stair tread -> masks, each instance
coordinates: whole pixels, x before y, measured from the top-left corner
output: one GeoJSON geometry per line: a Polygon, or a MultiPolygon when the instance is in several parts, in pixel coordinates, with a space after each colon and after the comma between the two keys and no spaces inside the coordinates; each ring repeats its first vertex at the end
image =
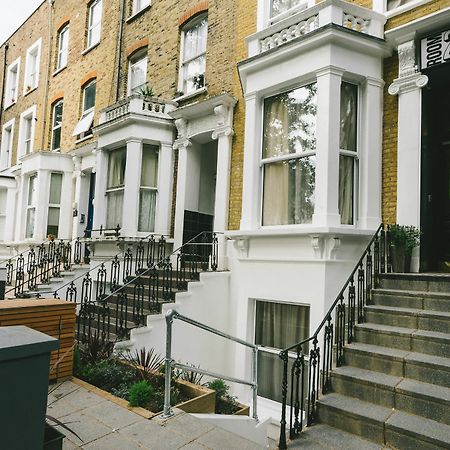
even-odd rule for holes
{"type": "Polygon", "coordinates": [[[371,323],[364,323],[360,324],[357,324],[356,327],[362,329],[384,332],[388,332],[393,334],[402,335],[412,335],[416,336],[427,337],[437,340],[446,341],[450,341],[450,334],[446,333],[432,331],[401,327],[381,324],[371,323]]]}
{"type": "Polygon", "coordinates": [[[374,294],[406,296],[413,297],[437,297],[446,299],[446,298],[450,299],[450,293],[446,293],[431,291],[422,291],[406,290],[398,289],[400,290],[385,288],[377,288],[372,290],[374,294]]]}
{"type": "Polygon", "coordinates": [[[380,312],[388,312],[392,314],[396,314],[400,315],[404,314],[424,317],[432,317],[436,318],[439,317],[443,318],[450,319],[450,312],[429,310],[425,310],[416,308],[395,307],[383,305],[367,305],[366,308],[367,311],[380,312]]]}
{"type": "Polygon", "coordinates": [[[342,366],[334,369],[331,373],[334,375],[342,376],[360,380],[364,382],[381,386],[388,386],[393,389],[397,385],[402,381],[402,377],[384,374],[382,373],[351,366],[342,366]]]}
{"type": "Polygon", "coordinates": [[[387,427],[406,432],[410,435],[417,436],[419,439],[425,437],[435,442],[450,444],[450,426],[427,418],[406,413],[401,411],[395,410],[393,414],[389,418],[386,423],[387,427]]]}
{"type": "Polygon", "coordinates": [[[405,393],[411,393],[415,396],[427,398],[436,402],[443,403],[450,403],[450,388],[445,387],[434,384],[422,382],[408,378],[404,378],[396,387],[397,391],[405,393]]]}

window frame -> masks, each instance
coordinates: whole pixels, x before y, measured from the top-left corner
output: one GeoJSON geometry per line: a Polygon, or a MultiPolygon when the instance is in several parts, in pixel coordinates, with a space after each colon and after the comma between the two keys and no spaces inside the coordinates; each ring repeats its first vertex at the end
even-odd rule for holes
{"type": "Polygon", "coordinates": [[[4,109],[8,108],[17,102],[18,98],[19,88],[20,66],[20,56],[10,64],[7,69],[7,74],[6,83],[7,89],[6,89],[4,109]],[[13,72],[15,74],[14,83],[12,77],[13,72]],[[14,86],[11,85],[14,84],[14,86]]]}
{"type": "Polygon", "coordinates": [[[0,159],[0,170],[3,170],[11,166],[12,158],[12,154],[14,138],[15,118],[14,118],[4,124],[2,128],[1,152],[0,159]],[[7,144],[6,141],[6,136],[10,137],[9,138],[7,144]],[[6,148],[6,143],[8,146],[6,148]]]}
{"type": "Polygon", "coordinates": [[[20,119],[19,139],[18,152],[17,159],[27,155],[33,153],[34,147],[35,128],[36,116],[36,105],[34,105],[28,109],[21,114],[20,119]],[[27,131],[28,129],[24,127],[29,120],[30,125],[29,132],[29,137],[27,131]],[[29,147],[27,152],[27,142],[29,142],[29,147]]]}
{"type": "Polygon", "coordinates": [[[87,28],[86,31],[86,50],[87,50],[97,45],[101,40],[102,23],[103,13],[103,9],[102,0],[93,0],[88,6],[87,28]],[[94,24],[92,22],[94,14],[95,7],[100,7],[100,12],[99,21],[94,24]],[[98,38],[96,41],[93,41],[93,35],[92,31],[97,27],[99,27],[98,38]]]}
{"type": "MultiPolygon", "coordinates": [[[[282,95],[313,84],[317,84],[317,79],[309,79],[298,85],[291,86],[269,94],[262,98],[261,131],[260,162],[260,201],[259,226],[262,228],[277,228],[307,226],[311,226],[312,222],[278,224],[264,225],[263,221],[264,207],[264,193],[265,171],[265,166],[275,163],[297,160],[305,158],[315,157],[317,153],[317,148],[313,150],[296,153],[290,153],[279,156],[264,158],[263,154],[264,148],[264,126],[265,104],[266,99],[282,95]]],[[[316,137],[317,135],[317,121],[316,123],[316,137]]]]}
{"type": "Polygon", "coordinates": [[[151,0],[133,0],[132,3],[132,9],[131,16],[133,16],[144,10],[150,6],[151,6],[151,0]]]}
{"type": "Polygon", "coordinates": [[[188,96],[203,90],[206,88],[206,59],[208,44],[208,35],[209,25],[207,12],[202,12],[181,27],[180,42],[179,72],[178,81],[178,91],[188,96]],[[200,24],[204,20],[206,20],[206,45],[204,51],[190,58],[184,59],[185,42],[186,38],[186,33],[200,24]],[[202,57],[205,57],[205,68],[204,73],[198,75],[203,75],[203,85],[191,91],[187,92],[185,85],[187,79],[185,76],[185,68],[190,63],[202,57]]]}
{"type": "Polygon", "coordinates": [[[64,172],[50,172],[49,188],[49,192],[47,208],[47,213],[46,232],[46,236],[53,234],[48,232],[49,222],[50,209],[58,209],[58,232],[53,236],[58,237],[61,219],[61,208],[62,188],[64,180],[64,172]],[[52,178],[53,175],[61,175],[61,190],[59,194],[59,203],[52,203],[50,202],[52,178]]]}
{"type": "Polygon", "coordinates": [[[52,105],[51,128],[51,138],[50,147],[51,151],[55,152],[59,152],[61,148],[62,125],[62,120],[64,108],[64,103],[63,99],[59,99],[52,105]],[[61,123],[57,126],[55,126],[55,116],[56,118],[55,110],[57,106],[59,106],[60,104],[62,108],[61,115],[61,123]],[[59,130],[60,135],[59,139],[60,143],[59,147],[55,148],[54,149],[55,135],[55,131],[56,131],[59,130]]]}
{"type": "Polygon", "coordinates": [[[72,136],[76,136],[78,141],[92,136],[92,126],[94,118],[95,108],[95,104],[97,92],[97,79],[93,78],[86,83],[82,86],[81,99],[81,111],[80,118],[76,125],[72,136]],[[88,88],[95,84],[94,103],[92,107],[85,109],[86,105],[86,92],[88,88]],[[90,115],[92,116],[90,126],[87,130],[77,133],[75,132],[82,121],[86,119],[90,115]]]}
{"type": "MultiPolygon", "coordinates": [[[[357,99],[356,102],[356,150],[354,151],[340,148],[339,144],[339,168],[340,166],[340,156],[353,157],[353,190],[352,195],[353,219],[352,223],[342,223],[342,216],[340,219],[341,221],[340,226],[353,228],[357,226],[359,215],[359,178],[360,180],[359,171],[360,149],[360,137],[362,104],[361,85],[356,81],[348,79],[342,79],[341,83],[345,83],[356,86],[357,99]]],[[[338,185],[338,197],[339,193],[340,177],[339,176],[338,185]]],[[[339,197],[338,199],[338,209],[340,212],[339,197]]]]}
{"type": "Polygon", "coordinates": [[[122,146],[110,150],[108,153],[108,164],[106,178],[106,187],[105,191],[106,203],[106,207],[105,228],[114,228],[118,226],[121,227],[123,220],[123,207],[124,209],[123,201],[125,189],[125,185],[126,181],[125,179],[127,160],[127,150],[126,146],[122,146]],[[111,165],[111,159],[112,153],[117,151],[124,151],[125,155],[123,171],[124,172],[123,179],[123,184],[112,186],[108,186],[109,182],[109,178],[111,165]],[[110,194],[119,193],[120,191],[122,194],[122,202],[121,221],[117,224],[110,224],[112,226],[109,226],[109,207],[110,194]]]}
{"type": "Polygon", "coordinates": [[[138,232],[147,233],[153,232],[156,224],[156,218],[158,206],[158,192],[159,178],[160,156],[160,147],[156,145],[147,144],[143,143],[142,146],[141,169],[139,193],[139,197],[138,218],[138,232]],[[153,218],[153,230],[140,230],[141,206],[141,193],[144,191],[151,192],[155,192],[155,206],[154,208],[155,214],[153,218]],[[142,185],[142,175],[144,155],[145,148],[147,145],[154,148],[156,152],[157,157],[156,178],[156,185],[152,186],[142,185]]]}
{"type": "Polygon", "coordinates": [[[24,78],[23,93],[24,97],[37,88],[39,84],[40,66],[41,49],[42,43],[42,38],[39,38],[34,44],[27,49],[26,56],[25,73],[24,78]],[[30,71],[34,68],[34,72],[30,71]],[[32,83],[31,77],[33,77],[33,81],[32,83]],[[33,66],[31,64],[33,60],[33,66]]]}
{"type": "Polygon", "coordinates": [[[147,81],[148,61],[148,51],[146,46],[145,48],[145,54],[143,49],[138,51],[129,58],[128,66],[127,89],[127,96],[131,95],[134,93],[139,93],[135,90],[141,88],[147,84],[148,80],[147,81]],[[132,74],[132,67],[145,60],[145,81],[141,85],[135,86],[132,90],[131,86],[132,74]]]}
{"type": "Polygon", "coordinates": [[[70,24],[68,23],[59,30],[58,35],[56,69],[57,72],[68,66],[68,52],[69,48],[70,30],[70,24]],[[62,39],[64,35],[67,35],[66,43],[66,47],[62,47],[64,40],[62,39]],[[62,55],[65,55],[65,60],[64,64],[62,64],[62,55]]]}
{"type": "Polygon", "coordinates": [[[25,219],[26,217],[25,226],[25,239],[33,239],[35,234],[36,222],[35,223],[36,215],[36,209],[37,205],[35,204],[36,198],[37,185],[38,177],[37,173],[33,173],[28,176],[27,191],[26,206],[26,210],[25,219]],[[32,209],[34,213],[33,222],[33,228],[32,232],[30,236],[28,234],[28,223],[29,213],[32,209]],[[33,180],[33,186],[34,198],[32,197],[30,204],[30,188],[32,178],[33,180]]]}

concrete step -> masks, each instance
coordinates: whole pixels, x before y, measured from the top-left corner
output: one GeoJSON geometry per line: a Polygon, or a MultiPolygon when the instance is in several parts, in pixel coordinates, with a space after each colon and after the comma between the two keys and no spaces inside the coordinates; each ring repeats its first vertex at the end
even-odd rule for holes
{"type": "Polygon", "coordinates": [[[410,328],[395,327],[393,326],[369,323],[365,323],[356,325],[356,341],[363,343],[401,349],[439,356],[445,356],[450,355],[450,336],[449,334],[410,328]]]}
{"type": "Polygon", "coordinates": [[[414,308],[426,310],[444,311],[449,312],[450,310],[450,293],[445,293],[394,289],[374,289],[372,292],[372,302],[376,305],[384,305],[392,307],[397,307],[414,308]]]}
{"type": "Polygon", "coordinates": [[[431,292],[450,293],[450,274],[420,273],[406,273],[402,274],[396,273],[392,273],[388,274],[381,274],[379,279],[380,281],[380,288],[385,289],[403,289],[409,291],[420,291],[431,292]]]}
{"type": "Polygon", "coordinates": [[[447,358],[393,348],[379,346],[355,342],[344,347],[344,353],[345,363],[351,366],[400,377],[405,377],[419,381],[431,383],[445,387],[450,388],[450,360],[447,358]]]}
{"type": "Polygon", "coordinates": [[[419,309],[376,305],[371,305],[366,307],[366,322],[395,326],[412,328],[424,330],[435,331],[445,333],[450,333],[450,313],[442,311],[428,311],[419,309]]]}
{"type": "Polygon", "coordinates": [[[435,420],[443,423],[450,424],[450,389],[432,384],[419,382],[415,380],[393,376],[349,366],[343,366],[332,371],[332,388],[334,392],[356,398],[382,406],[394,408],[435,420]]]}
{"type": "Polygon", "coordinates": [[[450,426],[422,417],[409,414],[390,408],[384,407],[342,395],[333,393],[322,397],[318,403],[318,416],[320,422],[361,436],[379,444],[401,449],[417,449],[426,450],[450,448],[450,426]]]}

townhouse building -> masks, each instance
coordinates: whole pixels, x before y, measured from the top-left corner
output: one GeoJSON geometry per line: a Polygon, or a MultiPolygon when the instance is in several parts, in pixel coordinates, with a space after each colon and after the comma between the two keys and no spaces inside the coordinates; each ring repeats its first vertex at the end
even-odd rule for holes
{"type": "MultiPolygon", "coordinates": [[[[218,253],[213,273],[203,273],[170,303],[164,304],[124,335],[117,347],[165,349],[165,313],[171,309],[258,346],[258,405],[261,417],[279,417],[283,395],[283,361],[278,356],[282,350],[311,336],[321,322],[382,222],[420,227],[422,243],[412,251],[411,272],[448,272],[450,261],[450,124],[448,108],[450,69],[450,0],[211,0],[207,1],[169,0],[95,0],[90,2],[56,1],[44,2],[1,48],[4,69],[1,125],[0,234],[3,255],[53,236],[68,240],[87,235],[92,266],[111,257],[124,242],[132,246],[151,235],[165,236],[169,254],[200,234],[216,232],[218,253]],[[104,232],[120,228],[120,240],[104,232]]],[[[234,378],[250,379],[254,370],[251,352],[225,340],[181,326],[174,331],[173,357],[234,378]]],[[[251,399],[250,389],[236,384],[233,391],[244,401],[251,399]]],[[[141,301],[135,290],[130,296],[133,307],[141,301]]],[[[285,359],[295,363],[295,353],[285,359]]],[[[448,284],[441,289],[448,296],[448,284]]]]}

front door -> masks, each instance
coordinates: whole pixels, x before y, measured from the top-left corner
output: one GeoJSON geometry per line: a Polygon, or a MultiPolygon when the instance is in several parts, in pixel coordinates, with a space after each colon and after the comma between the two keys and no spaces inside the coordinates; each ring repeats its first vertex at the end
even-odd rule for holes
{"type": "Polygon", "coordinates": [[[421,270],[428,271],[450,272],[450,64],[447,63],[428,71],[429,82],[423,91],[422,144],[421,195],[421,221],[423,234],[421,240],[421,270]]]}

